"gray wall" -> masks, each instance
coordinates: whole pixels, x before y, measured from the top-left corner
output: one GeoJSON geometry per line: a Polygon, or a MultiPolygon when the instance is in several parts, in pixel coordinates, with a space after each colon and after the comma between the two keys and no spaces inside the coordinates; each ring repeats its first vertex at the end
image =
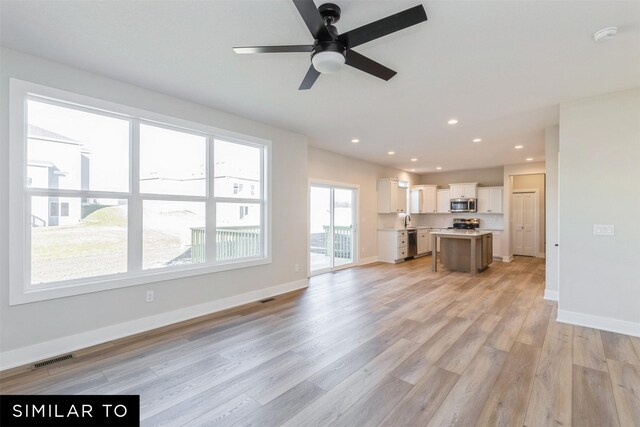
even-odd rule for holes
{"type": "Polygon", "coordinates": [[[532,189],[538,190],[538,240],[538,246],[536,255],[545,253],[545,174],[533,174],[531,175],[518,175],[513,177],[513,190],[532,189]]]}
{"type": "Polygon", "coordinates": [[[640,335],[640,279],[637,271],[640,258],[640,229],[637,223],[640,206],[640,88],[629,90],[563,104],[560,105],[559,182],[559,224],[560,246],[559,318],[597,324],[608,329],[617,329],[640,335]],[[615,226],[615,236],[593,236],[593,224],[609,224],[615,226]]]}
{"type": "Polygon", "coordinates": [[[546,257],[546,280],[545,287],[546,297],[552,299],[557,299],[558,285],[558,253],[559,247],[554,246],[558,243],[558,159],[559,137],[559,126],[553,126],[545,129],[545,154],[546,176],[546,249],[545,253],[546,257]]]}
{"type": "Polygon", "coordinates": [[[306,240],[290,236],[306,236],[307,224],[306,213],[307,187],[307,137],[262,124],[216,110],[38,58],[2,48],[1,54],[2,66],[0,78],[1,104],[0,189],[0,351],[6,351],[123,323],[273,286],[305,279],[307,269],[306,240]],[[17,78],[130,106],[271,140],[273,144],[272,193],[273,262],[267,265],[82,295],[16,306],[8,306],[8,256],[10,249],[8,241],[9,222],[8,173],[9,160],[8,95],[10,77],[17,78]],[[150,304],[144,301],[145,291],[155,289],[155,302],[150,304]],[[296,263],[300,265],[299,273],[293,270],[296,263]]]}
{"type": "Polygon", "coordinates": [[[450,171],[435,173],[422,174],[420,184],[428,184],[437,185],[444,188],[448,188],[449,184],[455,183],[472,182],[478,182],[479,186],[503,186],[503,167],[495,167],[491,168],[473,169],[466,170],[450,171]]]}

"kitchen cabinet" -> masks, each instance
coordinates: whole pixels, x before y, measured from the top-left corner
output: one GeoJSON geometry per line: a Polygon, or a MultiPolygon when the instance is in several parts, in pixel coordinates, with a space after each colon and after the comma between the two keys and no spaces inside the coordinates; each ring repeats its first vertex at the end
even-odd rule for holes
{"type": "Polygon", "coordinates": [[[450,189],[438,189],[437,192],[437,213],[450,213],[450,189]]]}
{"type": "Polygon", "coordinates": [[[410,207],[410,213],[414,214],[423,213],[437,213],[437,186],[433,185],[423,185],[421,186],[416,186],[411,188],[410,207]]]}
{"type": "Polygon", "coordinates": [[[496,258],[502,260],[502,233],[498,231],[492,231],[493,237],[492,244],[493,242],[493,249],[492,254],[493,258],[496,258]]]}
{"type": "Polygon", "coordinates": [[[429,230],[423,229],[419,229],[417,237],[417,254],[422,255],[426,254],[431,251],[431,239],[429,230]]]}
{"type": "Polygon", "coordinates": [[[408,242],[407,230],[378,230],[378,257],[379,261],[393,263],[404,261],[407,256],[408,242]]]}
{"type": "Polygon", "coordinates": [[[477,183],[459,183],[457,184],[450,184],[450,199],[463,198],[477,198],[477,183]]]}
{"type": "Polygon", "coordinates": [[[377,191],[378,213],[399,213],[406,212],[407,200],[407,187],[402,185],[397,179],[381,179],[377,181],[377,191]]]}
{"type": "Polygon", "coordinates": [[[477,190],[477,213],[503,213],[503,187],[479,187],[477,190]]]}

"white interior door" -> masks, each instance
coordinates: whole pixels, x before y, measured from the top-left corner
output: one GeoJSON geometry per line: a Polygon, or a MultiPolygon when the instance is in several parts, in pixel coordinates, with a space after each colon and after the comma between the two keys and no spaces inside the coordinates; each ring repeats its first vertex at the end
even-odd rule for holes
{"type": "Polygon", "coordinates": [[[536,204],[535,193],[516,193],[513,195],[512,222],[513,249],[514,255],[535,256],[535,250],[536,240],[535,231],[536,204]]]}
{"type": "Polygon", "coordinates": [[[357,194],[355,189],[318,184],[311,184],[309,194],[309,261],[310,271],[312,275],[347,267],[355,264],[356,244],[357,239],[355,226],[357,194]]]}

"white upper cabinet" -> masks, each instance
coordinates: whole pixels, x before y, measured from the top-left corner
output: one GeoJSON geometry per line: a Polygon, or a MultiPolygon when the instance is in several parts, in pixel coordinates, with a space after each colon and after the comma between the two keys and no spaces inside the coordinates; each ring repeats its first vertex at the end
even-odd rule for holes
{"type": "Polygon", "coordinates": [[[378,213],[398,213],[406,211],[407,199],[407,188],[399,185],[399,181],[395,179],[380,179],[377,183],[377,191],[378,213]]]}
{"type": "Polygon", "coordinates": [[[437,213],[437,198],[436,194],[437,188],[435,185],[425,185],[423,186],[414,186],[411,190],[410,213],[414,214],[421,213],[437,213]]]}
{"type": "Polygon", "coordinates": [[[503,187],[481,187],[477,189],[478,198],[477,211],[479,213],[503,213],[503,187]]]}
{"type": "Polygon", "coordinates": [[[450,189],[437,189],[437,213],[450,213],[450,189]]]}
{"type": "Polygon", "coordinates": [[[460,183],[456,184],[450,184],[450,199],[463,198],[477,198],[476,188],[477,190],[477,183],[460,183]]]}

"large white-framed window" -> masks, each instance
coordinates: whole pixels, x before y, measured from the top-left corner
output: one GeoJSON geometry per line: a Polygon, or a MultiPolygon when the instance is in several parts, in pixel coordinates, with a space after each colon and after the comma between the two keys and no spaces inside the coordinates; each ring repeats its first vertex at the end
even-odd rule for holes
{"type": "Polygon", "coordinates": [[[271,145],[269,141],[28,82],[10,79],[10,196],[11,202],[10,305],[19,304],[263,264],[271,262],[270,213],[270,167],[271,145]]]}

